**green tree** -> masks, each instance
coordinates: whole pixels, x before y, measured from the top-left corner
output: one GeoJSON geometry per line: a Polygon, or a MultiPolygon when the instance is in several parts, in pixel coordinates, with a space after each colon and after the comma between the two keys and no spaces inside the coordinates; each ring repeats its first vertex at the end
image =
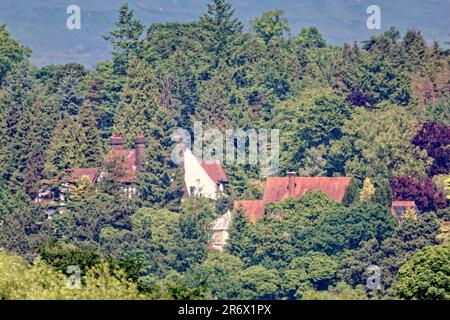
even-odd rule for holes
{"type": "Polygon", "coordinates": [[[229,239],[226,245],[227,250],[230,254],[238,256],[238,257],[242,255],[246,248],[246,244],[244,241],[247,235],[248,226],[250,223],[247,219],[244,212],[242,208],[238,208],[234,214],[230,225],[228,231],[229,235],[229,239]]]}
{"type": "Polygon", "coordinates": [[[297,40],[302,47],[305,48],[322,48],[326,46],[326,44],[324,40],[316,27],[310,27],[308,28],[302,28],[300,32],[297,40]]]}
{"type": "Polygon", "coordinates": [[[139,20],[134,19],[133,9],[129,9],[127,2],[120,7],[118,14],[118,18],[115,25],[118,29],[111,31],[109,36],[104,36],[104,39],[108,41],[112,44],[113,50],[112,55],[113,53],[114,70],[116,74],[125,75],[130,64],[130,57],[134,55],[138,55],[142,44],[141,36],[145,28],[139,20]]]}
{"type": "Polygon", "coordinates": [[[310,290],[304,293],[303,298],[305,300],[368,300],[368,297],[362,285],[355,288],[353,288],[343,282],[339,282],[336,286],[332,287],[325,291],[310,290]]]}
{"type": "Polygon", "coordinates": [[[240,290],[242,284],[240,280],[239,274],[243,269],[243,263],[235,256],[225,253],[213,253],[215,252],[209,254],[205,261],[201,264],[193,267],[193,269],[189,272],[191,279],[200,279],[200,281],[204,281],[211,290],[213,297],[219,299],[235,299],[239,298],[240,290]]]}
{"type": "Polygon", "coordinates": [[[122,270],[111,270],[108,265],[104,264],[93,268],[87,271],[83,276],[79,289],[71,289],[69,285],[70,280],[62,273],[54,270],[41,260],[37,259],[30,266],[19,257],[0,251],[0,298],[3,300],[108,300],[118,300],[141,299],[145,298],[137,290],[136,285],[126,280],[125,275],[122,270]]]}
{"type": "Polygon", "coordinates": [[[10,34],[7,30],[6,25],[2,24],[4,25],[0,25],[0,44],[1,42],[0,51],[0,83],[1,85],[6,74],[14,68],[22,61],[28,58],[31,53],[29,49],[21,46],[16,40],[12,38],[10,34]]]}
{"type": "Polygon", "coordinates": [[[240,272],[240,279],[242,286],[242,290],[240,296],[241,299],[248,300],[265,300],[276,299],[279,293],[279,288],[281,281],[280,276],[276,270],[272,269],[267,269],[261,266],[253,266],[240,272]]]}
{"type": "Polygon", "coordinates": [[[81,131],[79,134],[79,145],[80,151],[83,156],[83,160],[82,167],[95,167],[99,165],[102,159],[103,150],[102,152],[100,133],[98,129],[98,122],[101,102],[100,83],[94,80],[91,84],[85,96],[84,102],[78,114],[76,122],[81,126],[81,131]]]}
{"type": "Polygon", "coordinates": [[[255,32],[257,36],[264,40],[267,45],[273,38],[278,38],[282,37],[284,33],[289,31],[288,23],[286,18],[283,18],[284,12],[283,10],[276,10],[263,13],[261,17],[253,19],[251,23],[253,31],[255,32]]]}
{"type": "Polygon", "coordinates": [[[386,110],[369,111],[360,109],[354,112],[352,119],[346,121],[342,129],[343,137],[334,143],[330,151],[329,162],[330,166],[334,167],[334,171],[340,172],[345,175],[354,177],[362,181],[367,176],[371,177],[376,181],[384,181],[389,180],[395,175],[406,175],[410,173],[425,174],[427,168],[431,163],[426,154],[410,143],[417,129],[417,119],[407,111],[399,107],[393,107],[386,110]]]}
{"type": "Polygon", "coordinates": [[[224,0],[213,0],[208,6],[207,14],[201,17],[200,22],[202,28],[206,33],[205,49],[210,53],[212,61],[211,67],[214,69],[218,67],[220,62],[223,62],[227,64],[231,63],[233,50],[242,31],[242,25],[234,16],[234,9],[224,0]]]}
{"type": "Polygon", "coordinates": [[[427,247],[419,251],[398,270],[398,280],[394,285],[394,289],[399,298],[403,299],[438,300],[450,300],[450,268],[449,264],[450,256],[450,245],[445,245],[427,247]]]}
{"type": "Polygon", "coordinates": [[[53,179],[64,177],[66,169],[81,167],[84,159],[80,149],[80,143],[79,143],[81,127],[70,117],[67,115],[59,121],[55,129],[46,157],[47,161],[45,165],[45,176],[53,183],[53,179]]]}

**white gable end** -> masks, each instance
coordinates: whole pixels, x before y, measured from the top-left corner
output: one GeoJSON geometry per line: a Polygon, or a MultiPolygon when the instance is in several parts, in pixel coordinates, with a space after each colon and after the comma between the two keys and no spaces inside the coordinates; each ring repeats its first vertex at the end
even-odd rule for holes
{"type": "Polygon", "coordinates": [[[218,188],[214,181],[211,179],[200,163],[189,148],[184,151],[184,159],[185,183],[189,197],[196,196],[200,196],[212,199],[217,199],[217,194],[218,188]],[[190,193],[195,192],[195,195],[190,193]]]}

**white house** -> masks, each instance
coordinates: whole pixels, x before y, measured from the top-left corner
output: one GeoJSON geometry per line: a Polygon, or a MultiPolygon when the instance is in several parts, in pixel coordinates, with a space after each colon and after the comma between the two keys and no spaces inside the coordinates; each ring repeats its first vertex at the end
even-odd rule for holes
{"type": "Polygon", "coordinates": [[[228,182],[228,179],[219,160],[207,161],[199,161],[191,151],[190,149],[185,149],[183,154],[184,174],[184,180],[187,193],[190,198],[195,197],[203,197],[216,200],[220,194],[224,194],[225,187],[228,182]]]}

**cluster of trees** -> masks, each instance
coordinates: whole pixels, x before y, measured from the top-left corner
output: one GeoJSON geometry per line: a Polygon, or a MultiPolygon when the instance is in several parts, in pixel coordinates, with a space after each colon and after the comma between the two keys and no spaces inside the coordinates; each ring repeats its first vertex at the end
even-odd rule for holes
{"type": "MultiPolygon", "coordinates": [[[[203,16],[192,22],[143,25],[126,5],[122,5],[115,28],[104,38],[112,43],[112,60],[99,63],[92,71],[76,63],[35,68],[29,61],[30,51],[11,37],[5,25],[0,27],[0,245],[8,253],[0,252],[0,298],[33,298],[42,291],[40,298],[307,299],[343,299],[392,298],[449,299],[448,245],[439,243],[446,240],[450,191],[449,50],[434,42],[430,47],[418,30],[409,30],[402,36],[394,27],[359,44],[328,45],[315,27],[291,30],[282,10],[267,12],[253,20],[247,33],[235,16],[233,8],[223,0],[212,0],[203,16]],[[225,253],[207,252],[210,235],[208,226],[222,211],[221,206],[205,199],[183,200],[182,171],[169,159],[174,143],[170,135],[178,126],[192,132],[194,121],[202,121],[204,128],[280,129],[280,173],[294,170],[305,176],[348,176],[353,178],[342,205],[332,202],[320,193],[309,193],[297,201],[291,199],[266,207],[266,218],[252,225],[241,211],[235,212],[225,253]],[[101,166],[112,132],[121,132],[130,146],[137,132],[142,132],[149,142],[147,166],[136,181],[140,196],[134,200],[125,197],[113,179],[105,179],[96,188],[82,187],[62,213],[48,220],[33,200],[43,186],[51,187],[63,180],[66,168],[101,166]],[[399,226],[389,211],[391,199],[416,201],[420,214],[410,213],[399,226]],[[81,291],[66,291],[67,267],[80,265],[84,279],[81,291]],[[369,265],[378,265],[382,271],[380,290],[369,290],[366,286],[369,265]],[[20,277],[10,272],[19,267],[20,277]],[[29,283],[35,290],[24,292],[29,283]]],[[[262,191],[258,165],[226,165],[232,199],[260,198],[262,191]]]]}

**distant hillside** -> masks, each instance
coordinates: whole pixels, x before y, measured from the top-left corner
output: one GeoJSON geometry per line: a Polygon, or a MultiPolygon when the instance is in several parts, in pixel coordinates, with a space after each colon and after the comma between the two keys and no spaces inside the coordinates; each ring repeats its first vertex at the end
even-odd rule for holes
{"type": "MultiPolygon", "coordinates": [[[[108,58],[110,49],[107,42],[100,37],[112,29],[117,13],[117,9],[125,0],[0,0],[0,24],[6,23],[12,34],[24,44],[33,49],[33,60],[35,64],[40,65],[74,62],[78,62],[91,66],[97,62],[108,58]],[[66,8],[71,4],[80,5],[82,12],[82,30],[69,31],[65,25],[67,17],[66,8]]],[[[366,29],[366,8],[374,1],[362,0],[228,0],[236,9],[237,16],[247,24],[254,17],[268,10],[281,9],[285,10],[290,23],[292,33],[297,33],[301,27],[314,25],[318,27],[326,40],[330,43],[340,43],[366,39],[370,36],[379,32],[366,29]]],[[[382,28],[385,29],[393,25],[402,30],[413,27],[421,30],[428,41],[437,40],[441,42],[448,41],[450,2],[446,0],[379,0],[375,2],[382,8],[382,28]]],[[[206,11],[207,0],[128,0],[130,6],[135,9],[136,16],[147,25],[156,22],[195,20],[206,11]]]]}

